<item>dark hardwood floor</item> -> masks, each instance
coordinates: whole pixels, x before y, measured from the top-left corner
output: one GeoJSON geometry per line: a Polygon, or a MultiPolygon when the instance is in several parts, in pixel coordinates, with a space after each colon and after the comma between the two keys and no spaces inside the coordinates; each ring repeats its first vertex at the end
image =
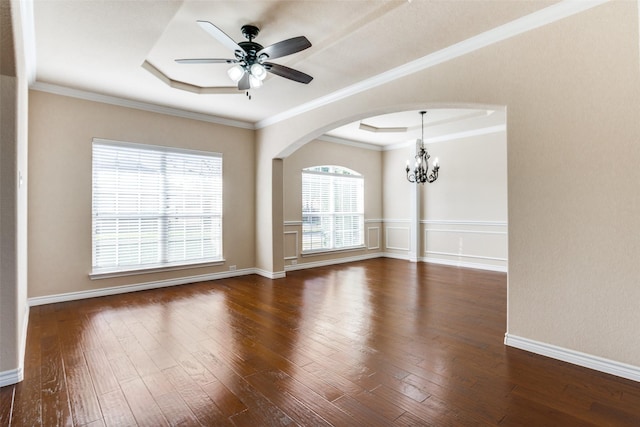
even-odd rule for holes
{"type": "Polygon", "coordinates": [[[0,425],[23,426],[235,425],[240,426],[461,426],[482,425],[533,426],[640,426],[640,384],[503,346],[506,311],[506,274],[384,259],[287,273],[287,278],[273,281],[257,275],[31,308],[23,383],[0,389],[0,425]]]}

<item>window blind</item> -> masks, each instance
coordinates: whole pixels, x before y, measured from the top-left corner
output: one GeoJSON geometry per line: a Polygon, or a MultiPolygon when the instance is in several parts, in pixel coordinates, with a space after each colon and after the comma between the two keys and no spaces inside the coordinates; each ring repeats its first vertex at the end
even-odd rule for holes
{"type": "Polygon", "coordinates": [[[217,261],[222,259],[222,157],[218,154],[100,140],[93,141],[92,223],[92,261],[94,273],[123,271],[217,261]]]}
{"type": "Polygon", "coordinates": [[[361,175],[347,169],[334,166],[323,166],[302,170],[302,189],[303,251],[308,251],[341,249],[363,245],[364,215],[364,181],[361,175]]]}

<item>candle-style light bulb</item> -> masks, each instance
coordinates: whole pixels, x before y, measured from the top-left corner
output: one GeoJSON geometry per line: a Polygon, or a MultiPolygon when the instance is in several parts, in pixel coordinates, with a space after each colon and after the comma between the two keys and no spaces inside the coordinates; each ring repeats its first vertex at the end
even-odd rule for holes
{"type": "Polygon", "coordinates": [[[232,81],[236,82],[236,83],[240,81],[243,76],[245,72],[245,70],[240,65],[236,64],[227,71],[228,74],[232,81]]]}

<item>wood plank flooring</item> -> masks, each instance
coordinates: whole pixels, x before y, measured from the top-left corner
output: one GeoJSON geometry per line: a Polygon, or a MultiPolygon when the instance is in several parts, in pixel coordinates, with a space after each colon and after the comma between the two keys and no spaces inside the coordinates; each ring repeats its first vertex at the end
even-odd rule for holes
{"type": "Polygon", "coordinates": [[[506,274],[386,259],[290,272],[285,279],[273,280],[250,276],[31,308],[23,383],[0,389],[0,426],[278,426],[640,426],[640,384],[503,346],[506,311],[506,274]]]}

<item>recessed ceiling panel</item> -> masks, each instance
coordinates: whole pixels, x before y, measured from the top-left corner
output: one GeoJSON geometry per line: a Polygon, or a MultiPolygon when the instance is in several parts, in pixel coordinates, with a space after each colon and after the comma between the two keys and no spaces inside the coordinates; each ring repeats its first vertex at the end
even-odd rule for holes
{"type": "MultiPolygon", "coordinates": [[[[371,117],[345,125],[329,131],[325,135],[349,142],[358,142],[382,146],[400,144],[420,138],[422,131],[422,118],[419,110],[412,110],[371,117]],[[365,124],[379,129],[392,128],[407,128],[406,132],[372,132],[360,125],[365,124]]],[[[428,110],[424,117],[424,134],[425,140],[444,135],[487,128],[505,124],[506,116],[503,108],[496,108],[495,110],[442,108],[428,110]]]]}
{"type": "Polygon", "coordinates": [[[227,118],[255,123],[350,86],[482,32],[543,8],[554,2],[486,0],[430,1],[412,0],[377,1],[363,0],[339,1],[206,1],[34,0],[37,66],[36,81],[227,118]],[[173,61],[178,58],[201,57],[232,57],[232,53],[198,26],[196,20],[209,20],[236,41],[242,41],[241,27],[245,24],[257,25],[261,31],[255,41],[265,46],[303,34],[312,42],[312,48],[273,61],[299,70],[315,78],[308,86],[271,75],[260,89],[252,90],[251,98],[235,94],[199,94],[172,87],[141,66],[146,60],[171,79],[199,86],[230,86],[226,64],[180,65],[173,61]]]}

